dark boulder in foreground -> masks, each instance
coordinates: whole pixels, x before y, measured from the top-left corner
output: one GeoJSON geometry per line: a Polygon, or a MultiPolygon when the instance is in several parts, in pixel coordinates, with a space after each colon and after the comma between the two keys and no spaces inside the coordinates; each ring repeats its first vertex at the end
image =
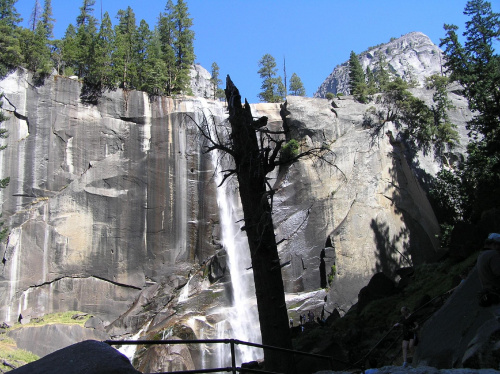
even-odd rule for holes
{"type": "Polygon", "coordinates": [[[133,368],[127,357],[105,343],[92,340],[87,340],[59,350],[52,353],[36,361],[9,372],[15,374],[116,374],[142,374],[133,368]]]}

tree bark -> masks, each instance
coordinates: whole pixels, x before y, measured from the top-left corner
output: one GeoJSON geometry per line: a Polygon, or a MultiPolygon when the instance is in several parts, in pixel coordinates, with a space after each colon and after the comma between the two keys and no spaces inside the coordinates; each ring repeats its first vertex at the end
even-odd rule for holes
{"type": "MultiPolygon", "coordinates": [[[[248,101],[242,107],[240,92],[227,76],[225,93],[227,98],[231,130],[232,148],[239,188],[240,196],[244,214],[244,229],[247,233],[254,277],[261,333],[263,344],[290,349],[292,348],[280,263],[272,219],[272,208],[269,202],[269,196],[272,192],[266,189],[266,175],[269,171],[269,163],[268,156],[259,146],[256,130],[268,122],[266,116],[254,121],[248,101]]],[[[265,366],[267,370],[284,373],[293,373],[293,361],[289,354],[270,350],[264,350],[265,366]]]]}

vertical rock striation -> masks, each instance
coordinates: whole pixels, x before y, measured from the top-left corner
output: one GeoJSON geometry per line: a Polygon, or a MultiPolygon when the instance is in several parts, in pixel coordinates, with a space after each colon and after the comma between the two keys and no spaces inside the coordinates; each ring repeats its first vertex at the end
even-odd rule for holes
{"type": "Polygon", "coordinates": [[[0,90],[5,93],[5,109],[10,118],[7,124],[9,132],[8,147],[2,154],[1,174],[12,178],[9,187],[2,191],[3,212],[12,228],[8,245],[4,252],[5,263],[0,283],[1,298],[5,301],[0,308],[1,318],[10,322],[17,319],[19,312],[41,314],[59,310],[81,310],[101,315],[106,321],[111,321],[125,311],[141,290],[150,283],[170,282],[178,287],[184,283],[194,260],[201,262],[213,255],[215,250],[211,238],[217,214],[210,160],[203,152],[193,121],[204,111],[222,117],[221,108],[214,103],[196,98],[173,99],[161,98],[152,101],[143,93],[118,91],[105,93],[98,106],[83,105],[79,99],[80,83],[67,78],[52,76],[40,87],[32,87],[29,75],[22,71],[18,71],[1,82],[0,90]]]}
{"type": "MultiPolygon", "coordinates": [[[[5,123],[9,131],[8,148],[0,153],[0,176],[12,178],[9,187],[0,191],[3,217],[11,229],[8,244],[2,247],[3,265],[0,277],[0,321],[15,322],[21,313],[24,319],[57,311],[78,310],[100,317],[108,334],[119,336],[132,333],[145,337],[217,338],[229,330],[226,307],[232,302],[232,289],[225,252],[222,248],[213,164],[193,121],[200,123],[206,118],[219,122],[228,118],[221,102],[192,97],[150,99],[142,92],[106,92],[97,105],[84,105],[80,100],[80,82],[53,75],[41,87],[32,86],[30,74],[19,70],[0,82],[0,91],[5,93],[4,108],[10,119],[5,123]]],[[[328,100],[289,96],[285,112],[278,104],[252,104],[255,117],[268,116],[270,127],[285,120],[291,136],[307,147],[327,144],[335,155],[328,164],[305,159],[268,177],[276,192],[273,198],[273,214],[289,316],[295,319],[310,310],[347,311],[357,300],[357,295],[375,273],[382,272],[393,279],[398,268],[431,260],[439,256],[437,237],[440,230],[426,196],[415,175],[414,164],[406,163],[404,145],[397,141],[396,129],[388,122],[378,134],[363,126],[363,117],[368,107],[348,97],[336,101],[334,112],[328,100]]],[[[463,98],[451,93],[455,107],[449,115],[461,129],[470,117],[463,98]]],[[[179,367],[210,361],[217,351],[191,350],[179,367]]],[[[420,171],[433,175],[437,169],[431,159],[419,158],[420,171]]],[[[427,100],[432,94],[420,88],[417,95],[427,100]]],[[[145,366],[154,351],[142,357],[145,366]]],[[[157,361],[162,370],[171,365],[157,361]]]]}

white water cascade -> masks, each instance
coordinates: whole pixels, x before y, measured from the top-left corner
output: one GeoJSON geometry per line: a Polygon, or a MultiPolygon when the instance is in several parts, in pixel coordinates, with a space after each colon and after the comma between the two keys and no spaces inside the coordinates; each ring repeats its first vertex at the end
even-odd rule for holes
{"type": "MultiPolygon", "coordinates": [[[[217,338],[229,338],[256,343],[261,343],[260,325],[257,311],[253,275],[249,248],[246,234],[240,228],[243,214],[235,179],[227,179],[223,185],[219,186],[223,179],[222,171],[225,165],[218,165],[224,158],[212,153],[212,158],[216,172],[215,180],[218,186],[217,191],[217,200],[220,214],[222,242],[227,254],[233,292],[233,305],[227,313],[227,322],[231,325],[229,331],[222,322],[217,325],[217,338]]],[[[236,345],[236,363],[252,361],[263,356],[262,349],[240,345],[236,345]]],[[[230,356],[229,346],[220,344],[219,349],[224,349],[226,353],[219,350],[218,354],[220,367],[230,364],[230,356]]]]}

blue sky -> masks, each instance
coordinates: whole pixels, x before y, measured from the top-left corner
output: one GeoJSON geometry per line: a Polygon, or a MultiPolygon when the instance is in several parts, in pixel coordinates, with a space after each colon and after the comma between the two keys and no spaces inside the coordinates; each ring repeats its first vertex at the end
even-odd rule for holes
{"type": "MultiPolygon", "coordinates": [[[[257,72],[259,68],[258,63],[264,54],[268,53],[275,57],[279,70],[278,74],[283,76],[283,59],[286,58],[287,79],[295,72],[303,81],[307,95],[311,97],[335,66],[347,60],[351,51],[359,54],[371,46],[387,42],[392,38],[414,31],[419,31],[429,36],[436,45],[444,36],[443,23],[458,25],[460,34],[464,31],[467,18],[462,14],[467,0],[266,0],[186,0],[194,23],[196,61],[209,71],[213,61],[218,64],[222,78],[229,74],[243,96],[251,102],[258,102],[258,94],[261,90],[262,81],[257,72]]],[[[138,24],[142,18],[147,21],[151,29],[157,24],[158,15],[163,11],[167,1],[145,0],[96,0],[95,17],[100,18],[102,4],[103,12],[108,11],[113,21],[119,9],[125,9],[128,5],[134,10],[138,24]]],[[[52,0],[53,15],[56,20],[54,32],[56,38],[61,38],[69,23],[75,23],[82,1],[72,0],[52,0]]],[[[26,25],[36,0],[18,0],[15,7],[24,19],[23,25],[26,25]]],[[[491,1],[493,11],[500,12],[500,0],[491,1]]]]}

